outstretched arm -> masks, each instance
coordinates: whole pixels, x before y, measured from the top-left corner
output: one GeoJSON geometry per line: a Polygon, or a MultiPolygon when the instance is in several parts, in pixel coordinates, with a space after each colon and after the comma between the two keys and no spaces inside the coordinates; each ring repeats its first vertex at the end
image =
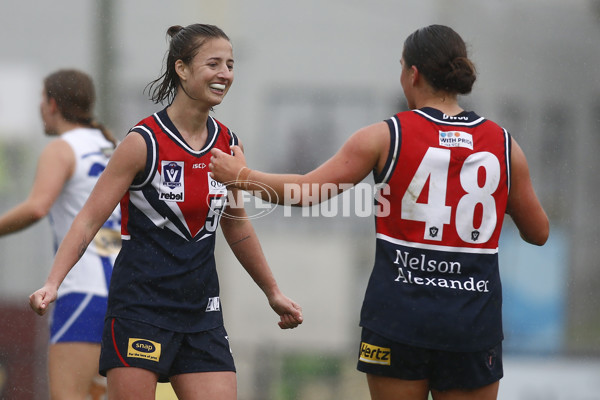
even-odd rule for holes
{"type": "Polygon", "coordinates": [[[515,140],[512,138],[511,163],[511,185],[506,212],[510,215],[519,230],[522,238],[529,243],[542,246],[545,243],[549,235],[549,222],[546,214],[536,195],[531,181],[528,164],[525,156],[522,150],[515,140]]]}
{"type": "Polygon", "coordinates": [[[361,129],[352,135],[337,153],[323,164],[314,170],[304,175],[290,174],[271,174],[249,169],[246,164],[242,151],[239,147],[234,147],[234,157],[217,149],[213,149],[210,167],[214,178],[220,181],[242,189],[250,191],[268,201],[275,199],[281,204],[301,206],[309,206],[327,200],[361,181],[373,170],[381,170],[385,162],[389,146],[389,129],[384,121],[361,129]],[[322,190],[324,184],[332,184],[327,190],[322,190]]]}
{"type": "Polygon", "coordinates": [[[146,158],[146,150],[143,138],[137,134],[129,134],[117,148],[95,186],[84,206],[75,219],[57,251],[51,270],[44,286],[29,297],[31,308],[41,316],[46,312],[50,303],[56,300],[58,288],[68,273],[81,257],[92,239],[111,214],[127,190],[136,174],[144,169],[146,158]]]}
{"type": "Polygon", "coordinates": [[[28,227],[45,217],[60,194],[66,182],[72,175],[75,163],[75,155],[67,142],[61,139],[57,139],[50,142],[43,150],[39,158],[35,178],[29,196],[22,202],[8,211],[0,217],[0,236],[16,232],[28,227]]]}
{"type": "Polygon", "coordinates": [[[235,256],[255,282],[266,295],[270,305],[280,317],[279,325],[281,329],[296,328],[303,320],[301,307],[282,293],[279,288],[264,255],[257,236],[251,223],[242,207],[228,207],[220,222],[222,231],[235,256]]]}

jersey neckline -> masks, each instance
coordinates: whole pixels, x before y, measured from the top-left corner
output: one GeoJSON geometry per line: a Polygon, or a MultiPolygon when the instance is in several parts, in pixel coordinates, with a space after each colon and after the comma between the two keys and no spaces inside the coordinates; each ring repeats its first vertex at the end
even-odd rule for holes
{"type": "Polygon", "coordinates": [[[218,125],[214,119],[209,115],[206,123],[208,135],[205,144],[200,150],[196,150],[189,146],[168,115],[167,110],[168,106],[153,115],[164,131],[166,133],[181,147],[191,154],[200,157],[207,153],[214,146],[220,130],[218,125]]]}
{"type": "Polygon", "coordinates": [[[481,117],[472,111],[463,111],[456,115],[450,116],[437,109],[430,107],[422,107],[424,108],[412,110],[417,113],[434,122],[440,124],[459,126],[471,126],[479,124],[485,120],[483,117],[481,117]]]}

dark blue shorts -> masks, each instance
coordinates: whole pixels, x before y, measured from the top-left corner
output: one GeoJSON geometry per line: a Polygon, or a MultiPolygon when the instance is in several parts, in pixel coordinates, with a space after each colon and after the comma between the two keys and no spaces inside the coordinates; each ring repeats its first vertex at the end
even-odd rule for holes
{"type": "Polygon", "coordinates": [[[127,319],[107,318],[105,322],[100,360],[100,374],[106,376],[106,372],[110,369],[120,367],[136,367],[152,371],[158,374],[160,382],[168,382],[169,377],[186,373],[225,371],[236,371],[226,330],[222,326],[208,331],[191,333],[182,333],[166,330],[149,324],[127,319]]]}
{"type": "Polygon", "coordinates": [[[107,305],[107,297],[81,293],[69,293],[57,299],[53,308],[50,320],[50,343],[69,342],[78,342],[101,343],[104,321],[107,305]]]}
{"type": "Polygon", "coordinates": [[[365,373],[407,380],[428,380],[430,388],[440,391],[454,389],[474,389],[491,384],[502,378],[503,372],[501,343],[485,351],[471,352],[456,352],[435,350],[405,345],[382,337],[363,327],[357,369],[365,373]]]}

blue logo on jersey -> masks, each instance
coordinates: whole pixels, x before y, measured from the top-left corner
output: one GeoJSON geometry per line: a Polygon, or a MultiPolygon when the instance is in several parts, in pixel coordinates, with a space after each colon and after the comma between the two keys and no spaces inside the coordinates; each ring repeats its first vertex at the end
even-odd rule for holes
{"type": "Polygon", "coordinates": [[[163,183],[171,189],[181,186],[182,170],[181,166],[174,162],[170,162],[170,163],[163,165],[163,183]]]}
{"type": "Polygon", "coordinates": [[[90,168],[88,172],[88,176],[95,177],[97,177],[104,171],[105,167],[106,166],[100,163],[94,163],[90,168]]]}

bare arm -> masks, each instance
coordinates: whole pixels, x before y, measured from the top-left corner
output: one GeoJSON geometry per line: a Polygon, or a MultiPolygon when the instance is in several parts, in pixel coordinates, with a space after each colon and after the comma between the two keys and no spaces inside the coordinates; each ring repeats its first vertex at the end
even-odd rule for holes
{"type": "Polygon", "coordinates": [[[266,295],[270,305],[280,317],[279,326],[283,329],[294,328],[303,322],[302,311],[300,306],[285,296],[280,290],[264,255],[257,236],[251,223],[242,207],[228,207],[220,222],[222,231],[235,256],[255,282],[266,295]]]}
{"type": "Polygon", "coordinates": [[[515,140],[512,140],[511,163],[511,187],[508,199],[507,212],[511,217],[515,223],[523,239],[529,243],[537,245],[543,245],[546,241],[549,235],[549,222],[546,214],[536,195],[531,181],[528,164],[525,156],[522,150],[515,140]]]}
{"type": "Polygon", "coordinates": [[[45,217],[60,194],[65,184],[71,178],[75,165],[75,156],[71,148],[65,140],[57,139],[49,143],[42,152],[39,158],[33,185],[29,195],[24,201],[0,216],[0,236],[16,232],[28,227],[45,217]]]}
{"type": "Polygon", "coordinates": [[[235,186],[259,194],[267,187],[272,189],[271,198],[264,196],[265,201],[276,197],[280,204],[307,206],[327,200],[344,190],[361,181],[374,169],[382,170],[386,159],[389,146],[389,129],[384,121],[361,129],[354,133],[336,154],[316,169],[304,175],[290,174],[271,174],[248,169],[243,154],[239,148],[234,148],[234,157],[216,149],[213,150],[210,166],[214,178],[224,183],[235,183],[235,186]],[[332,184],[332,190],[320,190],[324,184],[332,184]]]}
{"type": "Polygon", "coordinates": [[[49,304],[55,300],[58,288],[68,273],[84,253],[88,245],[100,228],[111,214],[128,189],[136,174],[144,169],[146,158],[146,150],[143,138],[137,134],[133,133],[128,135],[116,149],[105,170],[100,177],[84,206],[75,219],[57,251],[53,264],[45,285],[30,296],[30,304],[33,310],[41,315],[45,313],[49,304]]]}

